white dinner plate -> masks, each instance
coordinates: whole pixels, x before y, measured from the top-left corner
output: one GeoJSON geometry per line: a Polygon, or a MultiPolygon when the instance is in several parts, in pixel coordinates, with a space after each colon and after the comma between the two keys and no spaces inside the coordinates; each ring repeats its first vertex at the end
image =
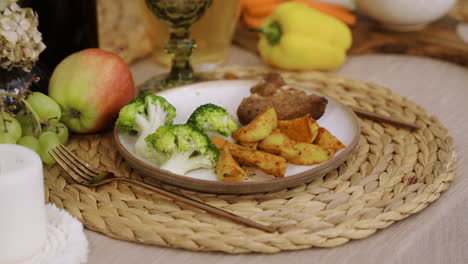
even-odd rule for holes
{"type": "MultiPolygon", "coordinates": [[[[235,183],[218,181],[213,169],[200,169],[192,171],[184,175],[177,175],[161,169],[156,165],[136,155],[134,151],[136,136],[128,133],[122,133],[115,127],[114,136],[119,151],[130,165],[145,175],[153,177],[159,180],[179,187],[198,191],[216,193],[251,193],[273,191],[291,187],[304,183],[309,182],[315,178],[325,174],[339,166],[356,147],[359,139],[360,130],[357,118],[353,111],[345,105],[330,97],[316,93],[325,97],[328,101],[324,115],[317,121],[320,126],[325,128],[340,140],[346,147],[340,150],[329,160],[319,164],[310,166],[288,165],[284,178],[275,178],[259,171],[255,176],[244,182],[235,183]]],[[[170,89],[157,93],[169,101],[177,109],[177,115],[173,124],[180,124],[185,123],[192,112],[201,104],[212,103],[224,107],[232,116],[234,121],[238,122],[236,111],[243,98],[250,96],[250,88],[258,82],[253,80],[224,80],[216,81],[202,82],[170,89]]]]}

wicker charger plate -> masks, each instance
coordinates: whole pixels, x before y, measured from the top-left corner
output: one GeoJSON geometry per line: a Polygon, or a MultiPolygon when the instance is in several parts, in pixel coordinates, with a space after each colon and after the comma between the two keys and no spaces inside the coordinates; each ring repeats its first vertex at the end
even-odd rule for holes
{"type": "MultiPolygon", "coordinates": [[[[136,187],[123,184],[110,184],[94,189],[66,182],[64,175],[57,166],[45,168],[46,199],[65,209],[81,221],[88,228],[114,238],[142,243],[200,251],[221,251],[231,253],[258,252],[270,253],[314,247],[335,247],[354,239],[364,238],[423,209],[439,197],[441,192],[447,189],[455,174],[455,160],[454,143],[437,119],[429,115],[424,109],[380,86],[317,72],[299,73],[286,73],[282,75],[288,81],[333,97],[345,103],[383,114],[390,115],[418,124],[422,129],[412,132],[367,120],[361,120],[361,135],[358,147],[339,168],[310,183],[277,192],[247,195],[222,195],[199,193],[168,186],[164,187],[265,224],[270,224],[280,227],[277,233],[268,233],[233,223],[136,187]]],[[[108,169],[122,177],[130,177],[152,182],[152,178],[144,178],[129,167],[116,150],[110,133],[97,135],[74,136],[67,145],[77,154],[94,165],[108,169]]],[[[264,68],[231,68],[205,73],[210,78],[259,78],[268,70],[264,68]]]]}

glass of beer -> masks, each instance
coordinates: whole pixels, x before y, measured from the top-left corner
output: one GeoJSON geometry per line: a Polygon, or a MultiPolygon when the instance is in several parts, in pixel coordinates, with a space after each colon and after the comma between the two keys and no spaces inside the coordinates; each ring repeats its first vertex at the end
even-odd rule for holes
{"type": "MultiPolygon", "coordinates": [[[[196,45],[191,57],[191,62],[195,69],[208,69],[213,68],[219,65],[227,58],[233,35],[240,13],[240,0],[213,0],[211,7],[206,10],[204,15],[190,27],[190,38],[196,41],[196,45]]],[[[171,57],[165,52],[165,48],[169,40],[169,29],[167,23],[152,14],[150,10],[146,7],[145,0],[138,0],[140,3],[140,8],[147,33],[150,38],[153,48],[152,54],[155,60],[160,64],[166,66],[171,65],[171,57]]]]}
{"type": "Polygon", "coordinates": [[[202,17],[205,12],[212,4],[213,0],[145,0],[147,6],[154,16],[166,23],[169,29],[169,40],[165,46],[164,51],[171,57],[171,68],[168,75],[164,77],[155,77],[145,83],[145,87],[140,87],[140,92],[154,92],[176,86],[192,83],[200,80],[200,78],[194,75],[191,60],[192,52],[196,42],[190,38],[190,30],[192,25],[202,17]]]}

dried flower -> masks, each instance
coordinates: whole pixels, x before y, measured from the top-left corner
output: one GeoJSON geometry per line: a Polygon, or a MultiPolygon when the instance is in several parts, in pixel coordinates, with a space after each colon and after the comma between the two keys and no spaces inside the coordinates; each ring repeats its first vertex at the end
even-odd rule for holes
{"type": "Polygon", "coordinates": [[[16,0],[0,0],[0,12],[1,12],[11,5],[12,3],[16,3],[18,1],[16,0]]]}
{"type": "Polygon", "coordinates": [[[41,34],[38,30],[38,18],[36,13],[30,8],[22,8],[16,4],[16,0],[0,0],[0,67],[9,70],[16,68],[20,68],[28,72],[32,69],[33,64],[37,61],[41,52],[45,49],[45,45],[43,44],[41,34]]]}

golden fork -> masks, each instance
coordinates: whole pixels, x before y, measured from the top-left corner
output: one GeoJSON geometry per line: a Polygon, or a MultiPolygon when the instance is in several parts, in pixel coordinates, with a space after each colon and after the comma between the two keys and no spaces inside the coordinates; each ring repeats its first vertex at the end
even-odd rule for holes
{"type": "Polygon", "coordinates": [[[90,187],[94,187],[106,184],[112,182],[121,182],[136,185],[147,189],[177,201],[183,202],[187,204],[218,216],[224,217],[236,222],[268,232],[276,232],[276,227],[263,225],[246,218],[233,214],[229,212],[212,206],[184,196],[170,192],[142,182],[132,179],[115,177],[114,173],[100,171],[82,160],[70,151],[63,145],[61,145],[48,152],[61,168],[74,180],[78,183],[90,187]]]}

